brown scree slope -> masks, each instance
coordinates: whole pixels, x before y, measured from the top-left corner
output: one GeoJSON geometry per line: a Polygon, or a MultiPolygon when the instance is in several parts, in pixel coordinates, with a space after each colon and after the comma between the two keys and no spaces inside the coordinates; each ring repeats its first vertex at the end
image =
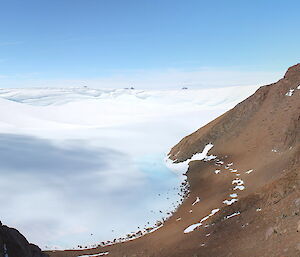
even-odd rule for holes
{"type": "Polygon", "coordinates": [[[234,108],[180,141],[170,152],[170,158],[179,162],[189,159],[194,154],[202,151],[205,145],[211,142],[214,146],[209,154],[216,155],[218,160],[223,161],[216,164],[216,159],[209,161],[191,161],[187,175],[190,186],[190,194],[170,219],[166,221],[161,229],[135,240],[110,246],[82,251],[49,252],[50,256],[55,257],[70,256],[74,257],[84,254],[107,252],[109,257],[144,257],[148,256],[159,257],[173,256],[178,257],[217,257],[221,256],[244,257],[270,257],[274,256],[283,257],[300,257],[300,187],[299,178],[300,168],[299,164],[300,154],[300,86],[300,63],[288,69],[284,77],[276,83],[262,87],[254,94],[239,104],[234,108]],[[202,226],[187,234],[183,232],[190,225],[198,222],[216,208],[221,210],[204,222],[202,226]],[[233,193],[238,193],[238,201],[228,206],[222,202],[233,193]],[[245,190],[232,190],[236,184],[231,184],[234,179],[242,179],[245,190]],[[240,214],[231,218],[224,218],[238,211],[240,214]],[[197,197],[202,198],[199,203],[192,205],[197,197]],[[291,89],[295,89],[291,96],[285,95],[291,89]],[[214,174],[218,168],[220,173],[214,174]],[[233,162],[231,166],[226,165],[233,162]]]}

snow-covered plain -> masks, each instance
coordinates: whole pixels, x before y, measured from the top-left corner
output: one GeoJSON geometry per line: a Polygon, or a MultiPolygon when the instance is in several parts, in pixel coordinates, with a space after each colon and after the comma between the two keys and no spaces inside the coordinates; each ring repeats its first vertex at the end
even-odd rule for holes
{"type": "Polygon", "coordinates": [[[147,91],[123,89],[118,90],[79,88],[53,89],[0,89],[0,184],[1,188],[0,203],[2,207],[0,215],[3,223],[16,227],[31,241],[43,248],[69,248],[96,243],[106,240],[110,240],[155,223],[178,205],[180,198],[178,194],[182,176],[166,167],[164,160],[170,148],[182,138],[223,113],[254,92],[258,87],[231,87],[212,89],[147,91]]]}

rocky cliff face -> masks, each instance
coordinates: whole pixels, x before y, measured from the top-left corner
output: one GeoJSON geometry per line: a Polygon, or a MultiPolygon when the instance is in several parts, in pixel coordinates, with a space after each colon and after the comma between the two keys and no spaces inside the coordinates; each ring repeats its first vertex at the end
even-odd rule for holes
{"type": "Polygon", "coordinates": [[[48,257],[48,255],[44,253],[42,253],[41,249],[37,246],[29,243],[23,235],[17,230],[13,228],[10,228],[0,223],[0,257],[48,257]]]}

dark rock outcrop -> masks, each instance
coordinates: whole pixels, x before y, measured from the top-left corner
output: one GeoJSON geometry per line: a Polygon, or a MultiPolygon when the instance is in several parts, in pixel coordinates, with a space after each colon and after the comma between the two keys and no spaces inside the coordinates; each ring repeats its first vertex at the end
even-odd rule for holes
{"type": "Polygon", "coordinates": [[[4,225],[0,222],[0,257],[48,257],[48,255],[42,252],[40,248],[37,246],[29,243],[23,235],[17,230],[4,225]]]}

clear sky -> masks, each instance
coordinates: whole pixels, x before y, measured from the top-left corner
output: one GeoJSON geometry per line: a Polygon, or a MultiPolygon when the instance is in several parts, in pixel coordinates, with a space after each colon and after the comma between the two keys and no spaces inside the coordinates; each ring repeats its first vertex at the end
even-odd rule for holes
{"type": "Polygon", "coordinates": [[[212,86],[261,83],[271,81],[280,77],[287,67],[299,62],[300,56],[299,46],[300,38],[300,1],[280,0],[205,0],[36,0],[0,0],[0,87],[59,86],[82,85],[106,87],[132,85],[143,87],[177,87],[185,84],[195,86],[212,86]]]}

